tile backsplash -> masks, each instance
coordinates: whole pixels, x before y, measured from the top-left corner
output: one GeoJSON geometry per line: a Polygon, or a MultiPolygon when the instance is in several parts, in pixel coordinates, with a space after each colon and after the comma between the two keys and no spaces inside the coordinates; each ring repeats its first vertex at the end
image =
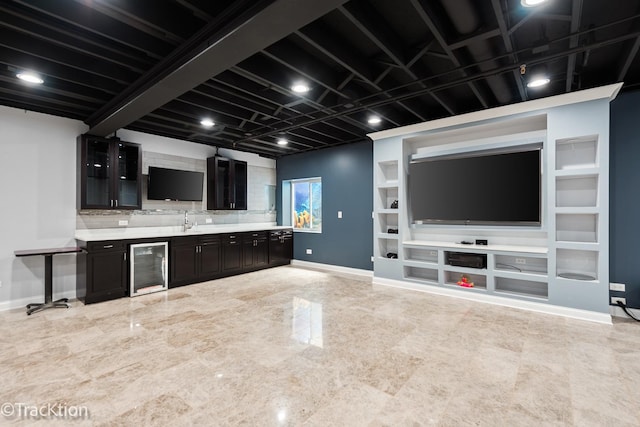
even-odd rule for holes
{"type": "Polygon", "coordinates": [[[269,206],[269,187],[276,186],[276,172],[275,168],[248,165],[247,182],[248,209],[243,211],[206,211],[207,200],[206,171],[206,160],[189,158],[159,153],[143,152],[142,209],[130,211],[126,210],[79,210],[76,217],[76,230],[105,228],[179,226],[183,223],[185,210],[189,216],[189,221],[205,225],[208,218],[214,224],[263,223],[276,222],[276,212],[273,205],[269,206]],[[203,202],[190,202],[147,200],[147,178],[149,166],[201,172],[205,173],[203,202]]]}

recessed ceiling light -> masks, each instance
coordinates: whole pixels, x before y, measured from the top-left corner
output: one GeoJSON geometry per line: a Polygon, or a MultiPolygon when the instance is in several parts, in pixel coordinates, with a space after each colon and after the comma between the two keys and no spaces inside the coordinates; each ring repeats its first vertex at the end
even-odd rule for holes
{"type": "Polygon", "coordinates": [[[376,116],[372,116],[368,118],[368,123],[372,125],[378,124],[382,121],[380,117],[376,116]]]}
{"type": "Polygon", "coordinates": [[[17,74],[16,73],[16,77],[25,82],[35,84],[41,84],[45,81],[37,74],[32,72],[21,72],[17,74]]]}
{"type": "Polygon", "coordinates": [[[530,88],[537,88],[545,85],[549,83],[550,79],[547,77],[538,77],[531,80],[527,83],[527,87],[530,88]]]}
{"type": "Polygon", "coordinates": [[[298,93],[304,93],[309,92],[310,89],[309,86],[303,83],[295,83],[291,88],[292,91],[298,93]]]}
{"type": "Polygon", "coordinates": [[[521,4],[525,7],[533,7],[538,6],[542,4],[547,2],[549,0],[521,0],[521,4]]]}
{"type": "Polygon", "coordinates": [[[200,121],[200,124],[204,127],[209,128],[214,126],[216,124],[210,119],[204,119],[200,121]]]}
{"type": "Polygon", "coordinates": [[[289,142],[285,139],[281,138],[282,139],[278,139],[277,144],[280,145],[287,145],[288,143],[289,142]]]}

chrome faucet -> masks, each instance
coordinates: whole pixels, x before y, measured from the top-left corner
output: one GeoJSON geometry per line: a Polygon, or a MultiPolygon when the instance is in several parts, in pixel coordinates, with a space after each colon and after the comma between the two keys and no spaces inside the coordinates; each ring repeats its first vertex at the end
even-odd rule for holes
{"type": "Polygon", "coordinates": [[[188,215],[188,211],[185,211],[184,218],[183,231],[187,231],[193,227],[193,226],[194,225],[189,223],[188,215]]]}

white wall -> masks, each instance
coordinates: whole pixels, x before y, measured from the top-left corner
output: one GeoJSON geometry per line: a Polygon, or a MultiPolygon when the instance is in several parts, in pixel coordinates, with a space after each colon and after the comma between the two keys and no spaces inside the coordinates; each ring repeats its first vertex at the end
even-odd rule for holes
{"type": "MultiPolygon", "coordinates": [[[[20,258],[14,257],[14,250],[75,246],[74,236],[76,217],[75,201],[76,197],[76,137],[88,129],[82,122],[38,113],[0,106],[0,282],[0,310],[42,300],[44,292],[44,258],[40,256],[20,258]]],[[[54,297],[75,296],[75,255],[70,255],[55,256],[53,261],[54,297]]]]}

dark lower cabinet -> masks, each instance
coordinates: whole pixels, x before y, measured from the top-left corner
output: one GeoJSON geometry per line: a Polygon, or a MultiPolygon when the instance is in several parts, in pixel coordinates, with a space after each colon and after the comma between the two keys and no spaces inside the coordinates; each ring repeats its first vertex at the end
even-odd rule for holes
{"type": "Polygon", "coordinates": [[[77,284],[77,298],[87,304],[124,297],[128,294],[127,265],[127,257],[126,246],[123,241],[104,241],[102,242],[89,242],[86,246],[87,253],[77,260],[78,271],[77,284]]]}
{"type": "Polygon", "coordinates": [[[269,232],[269,265],[273,266],[289,264],[291,259],[293,258],[293,230],[275,230],[269,232]]]}
{"type": "Polygon", "coordinates": [[[221,270],[221,247],[220,238],[216,237],[176,237],[171,240],[170,259],[170,286],[173,287],[214,278],[220,274],[221,270]]]}
{"type": "Polygon", "coordinates": [[[220,239],[216,237],[217,238],[202,239],[200,245],[200,275],[203,277],[213,277],[221,273],[222,246],[220,239]]]}
{"type": "Polygon", "coordinates": [[[260,268],[268,265],[268,249],[269,251],[267,236],[266,232],[254,232],[250,233],[243,233],[242,238],[242,249],[243,269],[247,270],[260,268]]]}
{"type": "MultiPolygon", "coordinates": [[[[169,287],[175,287],[290,263],[293,253],[293,234],[291,230],[278,230],[241,233],[232,233],[174,237],[170,239],[169,270],[169,287]]],[[[94,241],[89,243],[78,240],[78,246],[85,248],[87,253],[78,254],[77,269],[77,298],[87,304],[129,296],[128,263],[127,256],[130,244],[148,242],[144,240],[94,241]]],[[[156,239],[153,241],[166,241],[166,239],[156,239]]]]}
{"type": "Polygon", "coordinates": [[[242,261],[242,251],[240,234],[226,234],[221,236],[223,248],[222,259],[223,259],[222,272],[226,274],[230,274],[242,271],[243,264],[242,261]]]}

